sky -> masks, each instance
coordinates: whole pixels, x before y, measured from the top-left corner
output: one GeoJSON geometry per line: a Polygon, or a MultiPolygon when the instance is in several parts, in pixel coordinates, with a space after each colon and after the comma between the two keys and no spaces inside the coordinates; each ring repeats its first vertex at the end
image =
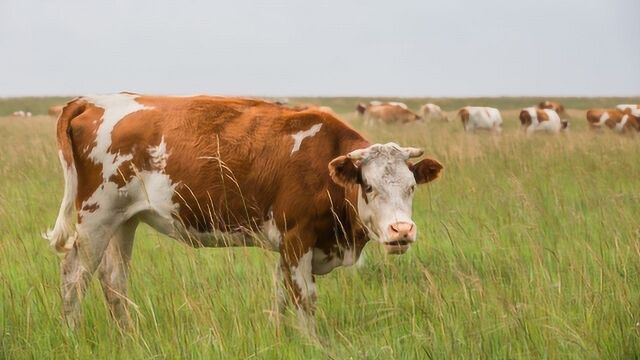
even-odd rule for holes
{"type": "Polygon", "coordinates": [[[0,96],[47,95],[75,95],[129,91],[154,94],[207,94],[271,96],[635,96],[640,95],[640,0],[559,0],[335,1],[270,0],[266,1],[146,0],[0,0],[0,96]]]}

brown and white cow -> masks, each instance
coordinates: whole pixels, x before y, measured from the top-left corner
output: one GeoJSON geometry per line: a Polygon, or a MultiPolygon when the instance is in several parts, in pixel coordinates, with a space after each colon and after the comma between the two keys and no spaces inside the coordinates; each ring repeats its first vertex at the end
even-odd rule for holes
{"type": "Polygon", "coordinates": [[[624,112],[628,108],[635,117],[640,117],[640,104],[618,104],[615,108],[624,112]]]}
{"type": "Polygon", "coordinates": [[[568,121],[561,120],[557,112],[552,109],[541,109],[533,107],[529,107],[521,110],[519,117],[522,126],[525,130],[527,134],[532,134],[535,132],[542,131],[552,133],[557,133],[568,128],[568,121]]]}
{"type": "Polygon", "coordinates": [[[412,218],[412,200],[417,186],[439,177],[442,165],[428,157],[414,164],[410,159],[422,156],[423,150],[393,144],[372,144],[351,127],[329,114],[314,110],[298,111],[260,100],[203,96],[191,97],[158,97],[121,93],[113,95],[79,97],[67,104],[58,120],[57,131],[59,154],[65,178],[64,195],[54,228],[45,234],[54,248],[64,255],[62,267],[63,314],[71,327],[79,320],[80,302],[93,273],[97,270],[111,312],[122,327],[128,324],[127,274],[136,227],[141,221],[161,232],[195,247],[257,246],[281,253],[278,272],[282,280],[279,301],[280,309],[284,308],[287,292],[302,322],[312,332],[316,296],[315,275],[325,274],[337,267],[355,264],[368,238],[377,239],[389,254],[403,254],[417,238],[417,228],[412,218]]]}
{"type": "Polygon", "coordinates": [[[447,116],[437,104],[428,103],[420,107],[420,113],[423,119],[428,122],[432,120],[439,121],[449,121],[449,118],[447,116]]]}
{"type": "Polygon", "coordinates": [[[589,109],[586,114],[587,121],[592,129],[599,129],[603,127],[603,125],[617,132],[623,133],[634,130],[636,131],[640,131],[640,117],[633,115],[631,109],[627,109],[623,111],[616,109],[589,109]]]}
{"type": "Polygon", "coordinates": [[[56,117],[56,118],[62,113],[63,107],[62,105],[55,105],[48,108],[48,115],[52,117],[56,117]]]}
{"type": "Polygon", "coordinates": [[[16,111],[15,111],[10,115],[14,116],[19,117],[31,117],[32,115],[32,113],[28,111],[20,110],[16,111]]]}
{"type": "Polygon", "coordinates": [[[466,106],[457,111],[466,132],[474,132],[477,130],[487,130],[496,133],[502,133],[502,124],[503,122],[500,111],[496,108],[490,107],[466,106]]]}
{"type": "Polygon", "coordinates": [[[560,117],[561,119],[568,118],[569,118],[569,116],[566,112],[564,107],[560,102],[546,100],[541,102],[537,105],[538,109],[551,109],[555,111],[560,117]]]}
{"type": "Polygon", "coordinates": [[[276,102],[276,104],[283,106],[285,106],[297,111],[311,110],[315,110],[327,113],[331,115],[336,117],[338,116],[337,114],[331,107],[327,106],[312,104],[305,104],[289,105],[276,102]]]}
{"type": "Polygon", "coordinates": [[[384,103],[372,102],[368,104],[358,104],[356,109],[359,114],[364,116],[365,124],[370,125],[377,123],[384,123],[388,124],[395,123],[399,123],[404,124],[422,120],[420,116],[403,106],[397,105],[400,103],[384,103]]]}

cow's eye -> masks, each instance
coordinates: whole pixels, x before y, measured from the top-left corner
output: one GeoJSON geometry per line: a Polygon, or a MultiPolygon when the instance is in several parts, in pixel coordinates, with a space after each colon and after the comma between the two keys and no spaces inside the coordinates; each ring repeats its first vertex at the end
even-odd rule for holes
{"type": "Polygon", "coordinates": [[[372,186],[367,184],[366,186],[365,184],[364,191],[367,193],[371,193],[373,190],[372,186]]]}
{"type": "Polygon", "coordinates": [[[416,187],[415,185],[411,185],[409,189],[409,192],[412,193],[415,191],[416,187]]]}

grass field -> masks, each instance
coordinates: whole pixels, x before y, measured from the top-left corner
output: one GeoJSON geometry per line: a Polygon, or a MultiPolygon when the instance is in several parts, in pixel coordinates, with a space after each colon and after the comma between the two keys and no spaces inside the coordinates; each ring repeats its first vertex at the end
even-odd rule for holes
{"type": "MultiPolygon", "coordinates": [[[[366,246],[367,260],[362,268],[342,268],[318,279],[318,331],[321,343],[312,343],[289,326],[277,335],[268,315],[274,300],[272,273],[278,256],[258,249],[190,249],[143,227],[138,230],[129,284],[136,330],[122,335],[110,319],[96,280],[83,304],[84,324],[73,334],[61,326],[58,260],[39,233],[54,223],[64,185],[56,154],[54,134],[55,119],[40,115],[29,119],[0,116],[0,358],[332,358],[336,359],[557,358],[640,358],[640,138],[605,132],[597,135],[587,129],[583,110],[592,106],[610,106],[639,99],[562,99],[572,116],[569,133],[527,138],[518,130],[517,109],[538,100],[517,98],[439,99],[449,112],[465,104],[496,105],[502,110],[506,128],[501,136],[464,133],[459,122],[364,128],[352,112],[357,99],[295,99],[298,102],[320,102],[333,107],[375,142],[394,141],[406,146],[420,146],[445,165],[444,177],[420,189],[414,202],[414,218],[421,232],[417,244],[404,256],[387,258],[374,242],[366,246]]],[[[22,109],[37,112],[62,99],[20,99],[22,109]]],[[[14,99],[0,100],[0,115],[16,110],[14,99]]],[[[415,109],[422,100],[410,98],[407,103],[415,109]]]]}

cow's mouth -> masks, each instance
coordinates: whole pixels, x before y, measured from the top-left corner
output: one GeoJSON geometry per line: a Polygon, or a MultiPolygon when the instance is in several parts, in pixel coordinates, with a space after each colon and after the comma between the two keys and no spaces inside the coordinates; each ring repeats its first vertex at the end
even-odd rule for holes
{"type": "Polygon", "coordinates": [[[400,240],[396,241],[392,241],[386,242],[384,244],[384,248],[386,253],[396,255],[403,254],[409,249],[410,245],[413,242],[406,240],[400,240]]]}

